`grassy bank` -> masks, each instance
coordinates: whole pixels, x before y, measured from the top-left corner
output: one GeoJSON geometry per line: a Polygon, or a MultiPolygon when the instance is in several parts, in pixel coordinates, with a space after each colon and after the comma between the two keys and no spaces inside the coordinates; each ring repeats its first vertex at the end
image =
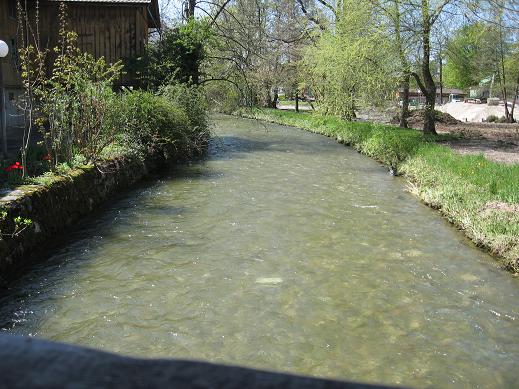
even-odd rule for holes
{"type": "Polygon", "coordinates": [[[309,113],[299,113],[275,110],[257,109],[242,112],[242,116],[298,127],[313,132],[336,138],[339,142],[344,143],[394,169],[409,180],[409,188],[427,204],[437,209],[479,246],[486,249],[494,255],[503,259],[506,268],[513,272],[519,272],[519,165],[506,165],[488,161],[482,156],[456,154],[450,148],[437,144],[435,139],[426,137],[419,131],[372,123],[358,122],[347,122],[338,118],[309,113]]]}

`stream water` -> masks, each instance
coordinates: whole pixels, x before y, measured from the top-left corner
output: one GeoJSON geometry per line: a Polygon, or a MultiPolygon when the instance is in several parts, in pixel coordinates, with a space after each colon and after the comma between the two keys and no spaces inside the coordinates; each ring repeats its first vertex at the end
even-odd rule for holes
{"type": "Polygon", "coordinates": [[[499,269],[494,260],[471,245],[456,229],[406,191],[404,180],[392,178],[382,166],[330,139],[291,128],[222,116],[215,118],[215,135],[207,159],[179,168],[122,196],[96,215],[81,223],[47,261],[37,266],[0,298],[0,328],[5,332],[79,344],[136,356],[187,358],[319,376],[378,383],[415,386],[505,388],[519,384],[519,280],[499,269]]]}

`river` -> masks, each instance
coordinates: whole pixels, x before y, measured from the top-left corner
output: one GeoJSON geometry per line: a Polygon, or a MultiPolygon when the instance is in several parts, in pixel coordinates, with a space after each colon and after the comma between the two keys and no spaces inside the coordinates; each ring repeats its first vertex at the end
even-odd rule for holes
{"type": "Polygon", "coordinates": [[[79,225],[53,255],[14,284],[0,299],[0,328],[7,332],[78,344],[136,356],[188,358],[324,377],[420,387],[512,387],[519,382],[519,280],[500,269],[491,257],[474,247],[461,233],[407,192],[404,179],[391,177],[381,165],[325,137],[290,128],[221,116],[215,118],[214,137],[206,160],[179,167],[128,192],[79,225]]]}

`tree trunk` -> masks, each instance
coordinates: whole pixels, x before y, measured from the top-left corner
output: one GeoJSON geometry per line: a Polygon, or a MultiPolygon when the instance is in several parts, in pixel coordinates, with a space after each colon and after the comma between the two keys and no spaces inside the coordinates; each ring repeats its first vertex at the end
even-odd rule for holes
{"type": "Polygon", "coordinates": [[[401,28],[401,17],[400,0],[394,0],[394,17],[396,40],[397,47],[400,59],[400,63],[403,76],[402,81],[403,96],[402,97],[402,104],[400,116],[400,127],[407,128],[408,124],[407,120],[409,116],[409,100],[410,78],[410,67],[402,41],[401,28]]]}
{"type": "Polygon", "coordinates": [[[263,101],[262,103],[264,108],[277,108],[277,94],[278,93],[274,92],[274,99],[271,94],[271,90],[270,86],[266,85],[265,86],[265,90],[263,101]]]}
{"type": "Polygon", "coordinates": [[[277,106],[279,98],[279,91],[276,87],[274,90],[274,94],[272,102],[272,108],[277,109],[277,106]]]}
{"type": "Polygon", "coordinates": [[[299,95],[298,91],[296,91],[295,98],[295,109],[298,114],[299,112],[299,95]]]}
{"type": "Polygon", "coordinates": [[[409,116],[409,105],[410,83],[410,75],[408,74],[403,77],[405,78],[404,79],[402,85],[403,90],[402,103],[400,118],[400,127],[404,128],[408,128],[408,122],[407,120],[409,116]]]}
{"type": "Polygon", "coordinates": [[[514,117],[515,106],[517,102],[517,97],[519,93],[519,72],[517,77],[515,90],[514,97],[512,103],[511,112],[510,110],[511,122],[516,122],[516,121],[514,117]]]}
{"type": "Polygon", "coordinates": [[[439,78],[440,96],[440,105],[443,105],[443,68],[442,49],[442,45],[440,40],[439,47],[439,54],[438,58],[439,62],[439,78]]]}
{"type": "Polygon", "coordinates": [[[431,134],[436,135],[437,133],[435,127],[435,115],[434,111],[435,107],[436,91],[436,86],[431,73],[430,66],[430,50],[431,52],[430,44],[431,22],[429,7],[429,0],[422,0],[422,32],[423,56],[421,68],[423,81],[421,88],[426,98],[426,103],[424,115],[424,119],[423,132],[426,134],[431,134]]]}
{"type": "Polygon", "coordinates": [[[196,2],[196,0],[187,0],[186,2],[185,0],[184,11],[184,16],[186,20],[188,20],[192,18],[194,18],[196,2]]]}
{"type": "Polygon", "coordinates": [[[423,130],[424,134],[429,134],[436,135],[437,133],[435,127],[435,108],[434,110],[435,104],[435,94],[429,94],[426,98],[426,103],[424,115],[424,123],[423,130]]]}

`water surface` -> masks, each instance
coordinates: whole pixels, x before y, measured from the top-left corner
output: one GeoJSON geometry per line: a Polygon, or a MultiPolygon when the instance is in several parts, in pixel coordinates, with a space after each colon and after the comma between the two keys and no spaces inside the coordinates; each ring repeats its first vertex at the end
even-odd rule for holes
{"type": "Polygon", "coordinates": [[[436,213],[405,191],[405,181],[391,177],[379,164],[327,138],[294,129],[219,116],[208,159],[179,168],[165,177],[137,188],[79,226],[68,243],[12,287],[8,294],[0,299],[0,328],[7,332],[79,344],[137,356],[190,358],[326,377],[422,387],[513,387],[519,380],[519,281],[498,268],[494,260],[474,247],[436,213]]]}

